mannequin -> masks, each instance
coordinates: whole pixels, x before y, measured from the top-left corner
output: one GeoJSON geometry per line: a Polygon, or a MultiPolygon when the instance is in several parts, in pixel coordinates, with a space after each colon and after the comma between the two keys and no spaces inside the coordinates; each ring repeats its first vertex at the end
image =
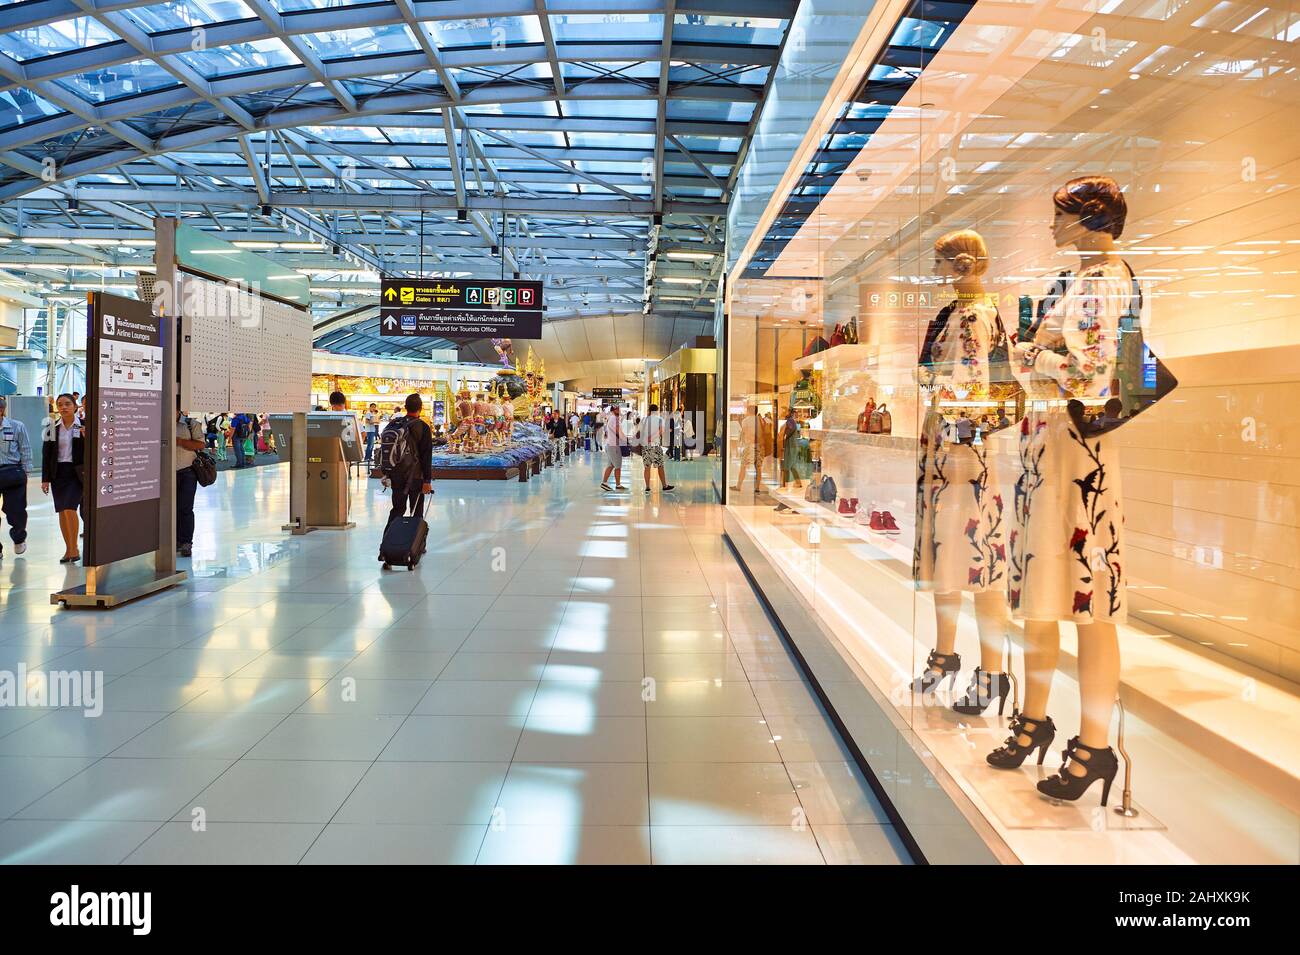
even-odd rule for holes
{"type": "Polygon", "coordinates": [[[1037,748],[1039,765],[1056,732],[1047,707],[1059,651],[1059,621],[1073,621],[1078,628],[1080,731],[1068,744],[1060,772],[1037,783],[1040,793],[1059,800],[1077,800],[1093,782],[1101,781],[1103,807],[1119,764],[1108,740],[1111,715],[1118,688],[1120,663],[1117,630],[1126,613],[1122,501],[1117,447],[1110,432],[1089,436],[1072,418],[1087,402],[1097,407],[1115,395],[1121,318],[1136,317],[1141,295],[1132,271],[1115,250],[1128,213],[1120,187],[1109,177],[1088,176],[1071,180],[1054,193],[1053,239],[1058,249],[1075,249],[1080,268],[1062,276],[1039,308],[1036,321],[1011,351],[1011,365],[1033,399],[1049,399],[1046,410],[1030,410],[1020,424],[1020,475],[1016,485],[1009,588],[1011,611],[1024,622],[1026,679],[1025,711],[1013,721],[1011,737],[987,759],[994,767],[1015,768],[1037,748]]]}
{"type": "Polygon", "coordinates": [[[965,696],[953,702],[953,709],[965,715],[980,715],[996,698],[1001,716],[1012,685],[1001,664],[1007,629],[1005,593],[1007,570],[1002,498],[996,478],[995,459],[985,444],[976,444],[944,420],[939,403],[959,397],[985,401],[990,393],[990,353],[1006,338],[994,299],[986,294],[982,279],[990,262],[984,239],[975,231],[961,230],[943,235],[934,245],[934,273],[955,288],[956,298],[931,321],[919,357],[918,380],[922,395],[930,398],[919,441],[914,576],[918,589],[933,591],[936,619],[936,643],[913,689],[927,695],[946,677],[953,687],[962,663],[954,649],[964,593],[972,593],[980,644],[980,660],[965,696]]]}

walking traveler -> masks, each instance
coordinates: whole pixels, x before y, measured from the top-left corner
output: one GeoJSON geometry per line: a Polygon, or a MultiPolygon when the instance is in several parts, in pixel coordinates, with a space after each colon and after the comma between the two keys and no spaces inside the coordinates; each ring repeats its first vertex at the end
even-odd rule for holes
{"type": "MultiPolygon", "coordinates": [[[[7,399],[0,395],[0,509],[10,525],[10,536],[15,545],[15,552],[21,555],[26,551],[27,525],[27,477],[32,467],[32,453],[30,439],[26,427],[22,422],[7,416],[7,399]]],[[[76,404],[69,394],[68,399],[75,415],[76,404]]],[[[4,549],[0,546],[0,557],[4,549]]]]}
{"type": "Polygon", "coordinates": [[[397,439],[402,453],[394,453],[395,459],[382,482],[392,490],[392,507],[385,526],[391,525],[397,518],[405,516],[409,507],[417,518],[423,515],[423,494],[432,493],[432,432],[428,424],[421,418],[422,400],[418,393],[412,393],[405,400],[405,417],[388,425],[404,429],[404,434],[397,439]]]}
{"type": "Polygon", "coordinates": [[[365,463],[372,464],[374,447],[379,437],[381,417],[377,404],[372,402],[369,406],[364,418],[365,436],[365,463]]]}

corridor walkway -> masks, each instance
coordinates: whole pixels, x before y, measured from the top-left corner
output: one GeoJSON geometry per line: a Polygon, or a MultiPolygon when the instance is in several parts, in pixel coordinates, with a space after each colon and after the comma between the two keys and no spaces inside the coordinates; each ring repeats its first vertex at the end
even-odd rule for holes
{"type": "Polygon", "coordinates": [[[719,536],[720,518],[703,461],[676,466],[677,493],[644,495],[638,472],[629,495],[603,495],[582,455],[530,483],[439,483],[430,513],[430,552],[416,572],[382,572],[374,555],[389,501],[373,481],[354,490],[355,530],[290,538],[279,530],[287,511],[287,470],[279,466],[225,474],[200,494],[192,581],[182,589],[107,613],[57,611],[47,597],[66,580],[53,555],[55,526],[35,515],[30,553],[0,564],[0,668],[103,670],[105,713],[89,719],[79,710],[0,708],[0,860],[7,862],[541,863],[874,863],[906,861],[906,853],[830,727],[719,536]]]}

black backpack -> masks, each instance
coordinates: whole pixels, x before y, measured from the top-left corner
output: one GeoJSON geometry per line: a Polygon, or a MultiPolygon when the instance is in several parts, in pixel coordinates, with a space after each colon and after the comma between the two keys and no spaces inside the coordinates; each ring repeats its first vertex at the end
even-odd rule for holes
{"type": "Polygon", "coordinates": [[[378,469],[395,485],[406,482],[413,475],[418,464],[409,425],[411,418],[403,417],[389,423],[381,433],[379,446],[378,469]]]}

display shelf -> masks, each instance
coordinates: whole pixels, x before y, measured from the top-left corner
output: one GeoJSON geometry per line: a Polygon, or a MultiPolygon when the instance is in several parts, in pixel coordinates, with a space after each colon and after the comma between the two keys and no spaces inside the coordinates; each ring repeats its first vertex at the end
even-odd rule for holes
{"type": "Polygon", "coordinates": [[[901,561],[910,569],[912,562],[912,532],[902,524],[897,535],[889,535],[871,530],[869,526],[856,523],[854,516],[841,514],[833,507],[806,501],[802,497],[777,488],[767,488],[771,496],[802,516],[815,518],[846,530],[852,535],[875,547],[894,560],[901,561]]]}
{"type": "Polygon", "coordinates": [[[815,369],[820,362],[824,368],[829,364],[840,366],[848,364],[862,364],[879,354],[876,346],[860,344],[843,344],[794,360],[793,368],[798,371],[815,369]]]}

